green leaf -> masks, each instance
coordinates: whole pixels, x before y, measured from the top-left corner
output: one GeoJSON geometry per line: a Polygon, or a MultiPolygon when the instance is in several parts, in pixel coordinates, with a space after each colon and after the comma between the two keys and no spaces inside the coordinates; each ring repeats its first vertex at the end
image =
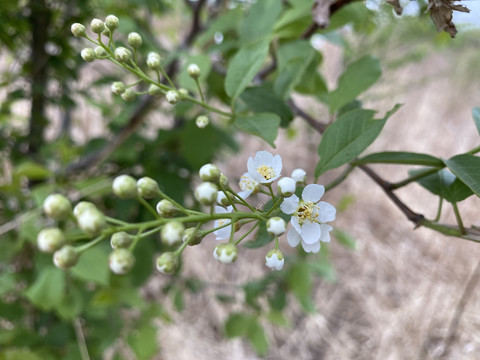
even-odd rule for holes
{"type": "Polygon", "coordinates": [[[270,35],[273,29],[276,20],[282,10],[282,2],[277,0],[264,0],[256,2],[253,6],[250,7],[248,14],[240,25],[239,32],[240,40],[244,43],[251,43],[259,39],[270,35]]]}
{"type": "Polygon", "coordinates": [[[191,56],[187,58],[184,66],[180,74],[178,79],[180,86],[193,92],[196,93],[198,92],[196,83],[188,74],[187,70],[189,65],[193,63],[198,65],[200,69],[200,76],[198,80],[200,84],[204,84],[211,70],[211,62],[209,56],[200,54],[200,55],[191,56]]]}
{"type": "Polygon", "coordinates": [[[276,95],[269,84],[265,84],[258,87],[249,87],[242,93],[241,98],[253,112],[258,113],[265,112],[269,112],[277,114],[281,118],[281,122],[280,126],[285,127],[293,120],[293,115],[290,109],[286,104],[285,101],[276,95]]]}
{"type": "Polygon", "coordinates": [[[228,68],[225,80],[225,92],[233,99],[238,97],[253,79],[261,67],[266,58],[268,53],[269,41],[267,40],[261,40],[245,47],[241,48],[233,58],[228,68]]]}
{"type": "Polygon", "coordinates": [[[7,349],[7,350],[0,352],[0,359],[3,360],[42,360],[43,358],[42,356],[30,350],[26,349],[7,349]]]}
{"type": "Polygon", "coordinates": [[[135,353],[138,359],[150,359],[158,352],[157,335],[157,331],[156,327],[148,323],[142,326],[141,326],[139,330],[128,337],[128,342],[132,349],[135,353]]]}
{"type": "Polygon", "coordinates": [[[308,0],[293,4],[292,3],[293,7],[283,12],[279,19],[276,23],[274,29],[275,37],[282,38],[297,38],[301,35],[312,22],[312,18],[311,9],[313,4],[313,0],[308,0]]]}
{"type": "Polygon", "coordinates": [[[19,165],[15,169],[15,176],[24,176],[31,180],[42,180],[47,178],[51,176],[51,172],[46,168],[42,165],[27,161],[19,165]]]}
{"type": "Polygon", "coordinates": [[[255,319],[252,323],[247,335],[253,347],[259,356],[263,356],[267,354],[269,345],[265,332],[263,328],[259,322],[255,319]]]}
{"type": "Polygon", "coordinates": [[[341,230],[335,229],[334,228],[332,233],[340,244],[344,246],[348,249],[355,249],[357,245],[353,236],[346,232],[341,230]]]}
{"type": "Polygon", "coordinates": [[[313,312],[315,308],[312,302],[311,296],[312,284],[312,276],[309,264],[302,262],[304,263],[298,263],[292,266],[289,270],[287,276],[287,284],[289,288],[292,292],[297,298],[301,304],[304,310],[308,312],[313,312]]]}
{"type": "Polygon", "coordinates": [[[478,196],[480,197],[480,157],[475,156],[470,154],[461,154],[444,161],[446,166],[464,183],[478,196]]]}
{"type": "Polygon", "coordinates": [[[35,282],[26,290],[25,295],[34,305],[45,311],[53,310],[61,304],[63,300],[65,291],[65,273],[61,270],[54,267],[44,267],[35,282]]]}
{"type": "Polygon", "coordinates": [[[273,310],[267,314],[267,320],[273,324],[279,326],[289,326],[290,323],[283,313],[284,312],[278,311],[273,310]]]}
{"type": "Polygon", "coordinates": [[[249,116],[243,117],[239,117],[235,118],[235,123],[237,127],[244,131],[253,135],[259,136],[261,138],[274,148],[275,148],[274,142],[277,136],[278,130],[280,123],[280,117],[273,113],[260,113],[249,116]]]}
{"type": "Polygon", "coordinates": [[[353,100],[377,81],[381,75],[381,69],[379,60],[369,55],[367,55],[350,64],[343,74],[340,77],[337,89],[329,94],[328,101],[331,113],[353,100]]]}
{"type": "Polygon", "coordinates": [[[196,42],[201,49],[209,42],[213,42],[215,33],[219,32],[221,33],[225,33],[232,29],[236,28],[242,19],[243,15],[243,12],[240,7],[235,8],[224,13],[216,18],[211,23],[207,24],[206,30],[197,38],[196,42]]]}
{"type": "Polygon", "coordinates": [[[106,286],[109,282],[110,272],[108,266],[108,254],[101,247],[94,247],[85,252],[80,258],[77,265],[74,266],[71,270],[71,274],[78,279],[85,281],[91,281],[97,284],[106,286]]]}
{"type": "Polygon", "coordinates": [[[326,83],[324,79],[321,75],[318,70],[320,64],[322,60],[321,54],[316,51],[312,60],[303,73],[302,77],[294,89],[296,91],[303,94],[312,95],[319,99],[320,101],[325,102],[325,98],[328,93],[328,89],[326,83]]]}
{"type": "Polygon", "coordinates": [[[315,176],[319,176],[326,171],[343,165],[352,160],[362,152],[376,139],[383,127],[386,121],[399,107],[397,104],[392,110],[387,113],[382,120],[373,120],[374,111],[361,109],[348,112],[340,117],[328,127],[323,135],[317,151],[321,158],[315,170],[315,176]]]}
{"type": "Polygon", "coordinates": [[[241,313],[231,313],[225,324],[225,332],[226,336],[230,338],[235,337],[245,336],[252,322],[252,316],[241,313]]]}
{"type": "Polygon", "coordinates": [[[373,153],[355,161],[354,164],[382,163],[389,164],[396,164],[419,165],[435,167],[443,167],[444,165],[442,160],[427,154],[420,153],[406,152],[382,152],[378,153],[373,153]]]}
{"type": "Polygon", "coordinates": [[[472,111],[472,115],[477,129],[480,135],[480,107],[474,107],[472,111]]]}

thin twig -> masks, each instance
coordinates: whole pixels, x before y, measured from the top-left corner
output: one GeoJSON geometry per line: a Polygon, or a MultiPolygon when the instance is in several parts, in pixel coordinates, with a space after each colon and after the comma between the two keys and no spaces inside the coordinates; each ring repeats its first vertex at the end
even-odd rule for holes
{"type": "Polygon", "coordinates": [[[90,360],[90,358],[82,327],[81,323],[79,318],[75,318],[73,322],[73,326],[75,331],[76,339],[77,337],[77,342],[82,360],[90,360]]]}

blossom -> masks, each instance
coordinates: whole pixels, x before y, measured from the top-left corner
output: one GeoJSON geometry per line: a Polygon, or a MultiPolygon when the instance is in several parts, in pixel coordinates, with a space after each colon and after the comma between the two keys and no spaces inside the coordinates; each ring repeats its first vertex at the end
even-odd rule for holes
{"type": "MultiPolygon", "coordinates": [[[[216,240],[221,240],[226,239],[230,237],[231,230],[231,226],[232,225],[224,226],[226,225],[231,223],[231,219],[219,219],[215,221],[214,227],[217,228],[217,227],[226,226],[224,227],[223,228],[213,231],[216,236],[216,240]]],[[[218,206],[215,206],[215,213],[219,214],[226,213],[231,213],[234,207],[230,206],[226,208],[218,206]]]]}
{"type": "Polygon", "coordinates": [[[273,270],[281,270],[283,267],[285,259],[284,258],[282,252],[278,249],[271,249],[267,254],[265,258],[266,262],[266,266],[273,270]]]}
{"type": "Polygon", "coordinates": [[[288,197],[292,196],[295,192],[296,186],[296,181],[292,178],[288,177],[284,177],[278,181],[278,194],[283,197],[288,197]]]}
{"type": "Polygon", "coordinates": [[[284,220],[282,218],[278,217],[272,217],[267,221],[267,225],[266,225],[268,233],[272,235],[273,236],[279,236],[286,232],[286,224],[284,220]]]}
{"type": "Polygon", "coordinates": [[[292,171],[291,178],[297,182],[295,183],[304,183],[305,181],[306,174],[305,170],[299,168],[292,171]]]}
{"type": "Polygon", "coordinates": [[[241,177],[239,184],[241,191],[237,194],[243,199],[245,199],[255,192],[258,191],[259,185],[259,183],[250,176],[248,172],[245,172],[241,177]]]}
{"type": "Polygon", "coordinates": [[[222,263],[227,264],[234,262],[237,258],[238,254],[238,250],[235,245],[230,243],[225,243],[227,244],[221,244],[216,246],[213,252],[213,255],[216,260],[222,263]]]}
{"type": "Polygon", "coordinates": [[[247,164],[248,172],[251,177],[258,182],[262,184],[267,184],[272,182],[279,178],[281,174],[282,168],[282,161],[280,155],[276,155],[274,156],[270,153],[266,151],[258,151],[255,156],[255,158],[249,157],[247,164]]]}
{"type": "Polygon", "coordinates": [[[320,200],[325,191],[323,186],[315,184],[310,184],[305,187],[303,191],[301,200],[295,195],[285,199],[282,203],[280,207],[283,212],[287,214],[292,215],[291,219],[292,227],[287,234],[287,240],[290,246],[297,246],[301,241],[303,249],[307,252],[317,253],[320,249],[320,242],[330,242],[330,237],[329,232],[333,229],[330,225],[324,224],[335,219],[336,210],[334,206],[320,200]]]}

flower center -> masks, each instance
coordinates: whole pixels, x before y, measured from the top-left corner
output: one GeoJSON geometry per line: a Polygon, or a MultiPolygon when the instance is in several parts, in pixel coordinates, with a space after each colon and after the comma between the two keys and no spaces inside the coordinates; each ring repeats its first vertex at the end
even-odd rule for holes
{"type": "Polygon", "coordinates": [[[246,190],[252,190],[254,189],[256,185],[256,181],[255,181],[250,178],[246,176],[242,176],[239,184],[241,189],[241,190],[245,191],[246,190]]]}
{"type": "Polygon", "coordinates": [[[300,203],[299,207],[297,208],[296,215],[299,219],[299,223],[302,224],[306,221],[313,222],[317,222],[318,212],[318,206],[311,202],[307,202],[303,203],[300,203]]]}
{"type": "Polygon", "coordinates": [[[269,167],[265,165],[263,165],[257,168],[257,172],[266,180],[269,180],[273,178],[275,174],[274,175],[274,171],[272,167],[269,167]]]}

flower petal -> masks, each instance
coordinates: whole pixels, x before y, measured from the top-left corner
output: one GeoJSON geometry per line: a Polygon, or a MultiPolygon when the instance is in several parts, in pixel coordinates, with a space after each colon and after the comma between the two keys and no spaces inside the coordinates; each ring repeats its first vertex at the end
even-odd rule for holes
{"type": "Polygon", "coordinates": [[[279,155],[275,155],[273,163],[273,166],[272,166],[274,170],[275,176],[280,176],[283,166],[281,156],[279,155]]]}
{"type": "Polygon", "coordinates": [[[291,214],[297,210],[299,202],[299,199],[296,195],[292,195],[291,197],[285,198],[280,206],[281,211],[285,213],[290,215],[291,214]]]}
{"type": "Polygon", "coordinates": [[[265,165],[273,167],[274,161],[274,156],[270,153],[267,151],[258,151],[255,156],[255,164],[257,167],[263,165],[265,165]]]}
{"type": "Polygon", "coordinates": [[[321,234],[321,229],[319,224],[317,223],[306,222],[301,226],[301,230],[300,234],[304,243],[308,244],[312,244],[317,242],[320,240],[321,234]]]}
{"type": "Polygon", "coordinates": [[[302,242],[302,246],[305,252],[310,253],[318,253],[320,249],[320,243],[319,241],[315,243],[311,244],[308,244],[303,241],[302,242]]]}
{"type": "Polygon", "coordinates": [[[292,216],[291,219],[291,223],[294,229],[300,234],[302,229],[300,225],[298,217],[294,216],[292,216]]]}
{"type": "MultiPolygon", "coordinates": [[[[216,234],[216,240],[222,240],[227,239],[230,237],[231,231],[231,225],[222,228],[215,231],[214,232],[215,236],[216,234]]],[[[221,226],[222,225],[218,224],[218,219],[215,223],[215,227],[221,226]]]]}
{"type": "Polygon", "coordinates": [[[325,224],[322,224],[320,225],[321,229],[321,234],[320,241],[323,242],[330,242],[330,231],[333,230],[333,227],[329,225],[325,224]]]}
{"type": "Polygon", "coordinates": [[[287,234],[287,240],[288,244],[292,247],[294,247],[298,245],[301,239],[300,235],[298,233],[294,228],[290,228],[290,229],[287,234]]]}
{"type": "Polygon", "coordinates": [[[318,212],[318,221],[322,223],[329,222],[335,220],[336,210],[334,206],[328,203],[324,202],[319,202],[317,205],[319,209],[318,212]]]}
{"type": "Polygon", "coordinates": [[[325,192],[325,190],[324,186],[316,184],[308,184],[304,189],[302,193],[302,199],[305,201],[316,203],[321,199],[325,192]]]}
{"type": "Polygon", "coordinates": [[[265,180],[257,171],[257,167],[258,167],[255,161],[251,156],[248,160],[247,165],[248,173],[252,179],[253,179],[258,182],[264,181],[265,180]]]}

